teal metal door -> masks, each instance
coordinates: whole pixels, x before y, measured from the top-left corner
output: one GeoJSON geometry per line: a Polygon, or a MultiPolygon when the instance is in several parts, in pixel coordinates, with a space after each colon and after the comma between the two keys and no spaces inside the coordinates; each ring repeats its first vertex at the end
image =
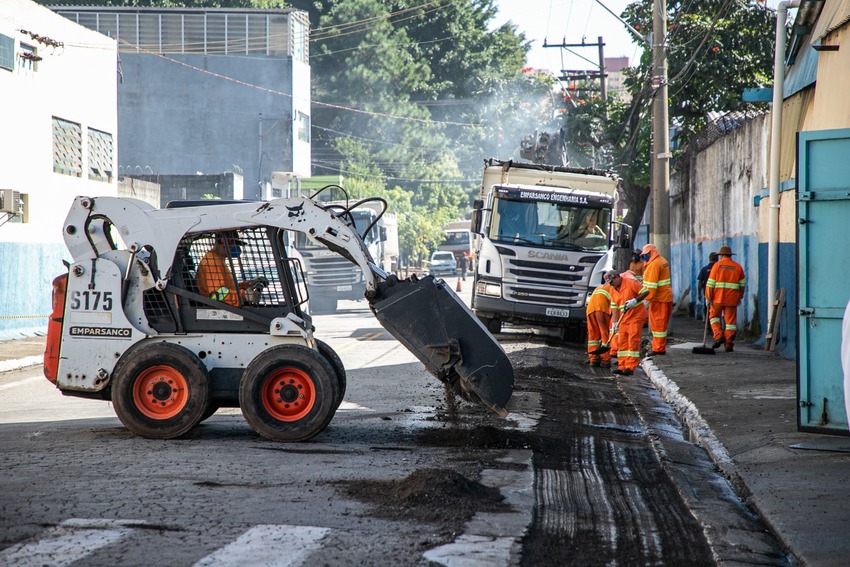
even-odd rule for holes
{"type": "Polygon", "coordinates": [[[797,146],[798,212],[797,216],[798,286],[798,427],[801,431],[840,434],[848,434],[840,353],[842,319],[850,294],[850,164],[850,129],[800,132],[797,146]]]}

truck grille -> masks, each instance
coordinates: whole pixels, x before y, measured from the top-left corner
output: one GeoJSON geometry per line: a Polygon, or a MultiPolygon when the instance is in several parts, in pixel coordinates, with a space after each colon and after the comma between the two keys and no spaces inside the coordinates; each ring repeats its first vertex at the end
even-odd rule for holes
{"type": "Polygon", "coordinates": [[[513,257],[502,255],[503,263],[506,268],[503,280],[505,298],[521,303],[563,306],[567,308],[584,308],[587,294],[587,282],[599,258],[595,256],[586,256],[579,259],[577,263],[552,262],[536,260],[521,260],[513,257]]]}
{"type": "Polygon", "coordinates": [[[326,256],[305,258],[311,273],[308,277],[308,284],[319,286],[327,286],[350,285],[360,282],[360,270],[346,259],[338,255],[326,256]]]}

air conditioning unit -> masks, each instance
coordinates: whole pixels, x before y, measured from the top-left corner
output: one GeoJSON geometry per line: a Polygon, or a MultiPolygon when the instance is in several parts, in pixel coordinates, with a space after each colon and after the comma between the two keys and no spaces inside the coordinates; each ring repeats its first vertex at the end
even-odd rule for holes
{"type": "Polygon", "coordinates": [[[2,189],[0,192],[0,212],[13,214],[14,215],[18,215],[23,214],[23,208],[22,204],[21,193],[10,189],[2,189]]]}

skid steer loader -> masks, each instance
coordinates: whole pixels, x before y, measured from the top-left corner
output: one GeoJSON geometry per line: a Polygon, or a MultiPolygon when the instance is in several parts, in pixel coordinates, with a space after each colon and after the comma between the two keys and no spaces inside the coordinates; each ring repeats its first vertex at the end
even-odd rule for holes
{"type": "Polygon", "coordinates": [[[366,297],[376,318],[440,380],[503,416],[513,388],[513,369],[503,349],[443,281],[430,277],[401,279],[375,266],[347,211],[327,209],[305,197],[257,202],[185,202],[158,209],[134,198],[76,197],[62,231],[73,262],[53,282],[53,310],[49,320],[44,375],[66,395],[111,400],[118,417],[129,430],[143,437],[167,439],[182,436],[221,407],[240,407],[247,421],[260,436],[279,441],[302,441],[317,435],[329,424],[346,391],[344,364],[330,346],[314,337],[312,319],[301,307],[308,298],[299,261],[286,255],[285,231],[302,231],[359,266],[366,280],[366,297]]]}

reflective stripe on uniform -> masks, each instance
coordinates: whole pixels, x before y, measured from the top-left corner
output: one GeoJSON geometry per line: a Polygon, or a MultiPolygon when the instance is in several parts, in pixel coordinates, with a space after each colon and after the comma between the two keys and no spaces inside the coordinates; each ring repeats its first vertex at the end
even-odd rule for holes
{"type": "Polygon", "coordinates": [[[227,296],[230,292],[229,287],[223,286],[217,289],[210,294],[210,298],[219,301],[223,301],[227,296]]]}

